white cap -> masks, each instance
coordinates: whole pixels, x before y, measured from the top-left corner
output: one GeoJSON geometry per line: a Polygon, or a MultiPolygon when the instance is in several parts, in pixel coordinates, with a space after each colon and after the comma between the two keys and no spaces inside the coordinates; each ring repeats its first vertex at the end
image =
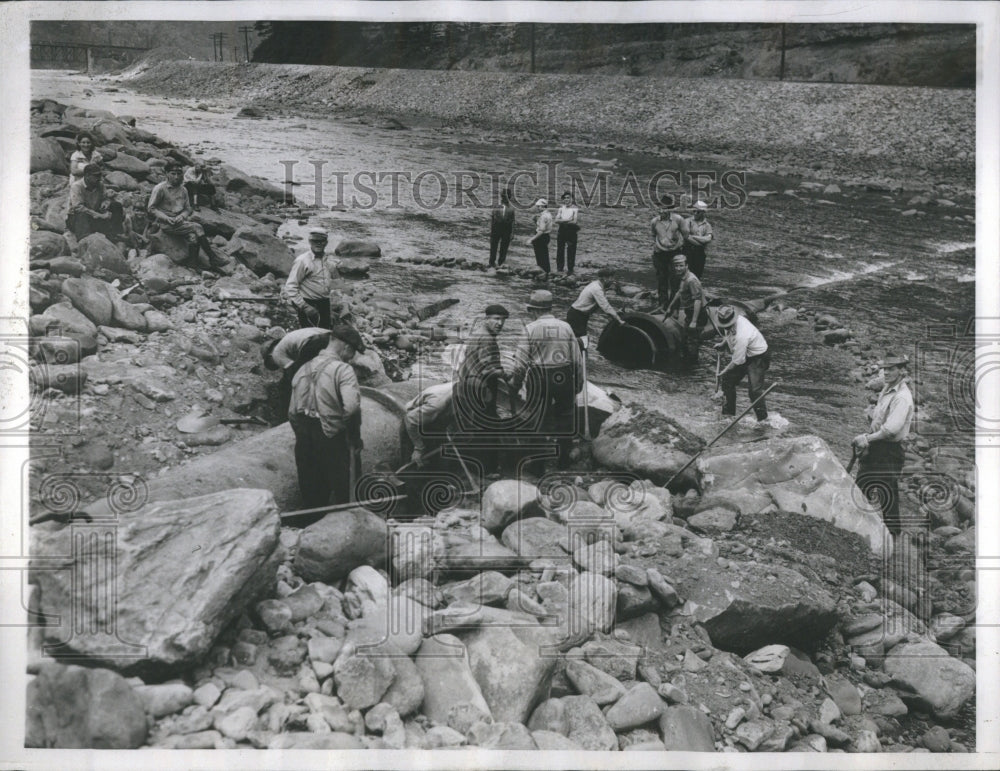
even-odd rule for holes
{"type": "Polygon", "coordinates": [[[535,203],[534,205],[537,206],[547,207],[548,203],[546,199],[542,198],[539,198],[535,203]]]}
{"type": "Polygon", "coordinates": [[[311,240],[317,239],[328,240],[328,235],[325,229],[318,227],[314,227],[309,230],[308,234],[308,238],[311,240]]]}
{"type": "Polygon", "coordinates": [[[694,209],[701,211],[705,211],[708,209],[708,205],[704,201],[700,200],[694,204],[694,209]]]}

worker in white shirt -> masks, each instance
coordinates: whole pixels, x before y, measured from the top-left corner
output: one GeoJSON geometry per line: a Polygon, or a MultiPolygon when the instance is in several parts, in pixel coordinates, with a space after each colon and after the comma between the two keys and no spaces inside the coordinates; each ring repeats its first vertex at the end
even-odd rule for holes
{"type": "Polygon", "coordinates": [[[321,228],[312,228],[308,236],[310,250],[296,257],[283,290],[283,295],[296,309],[301,327],[321,327],[329,330],[332,326],[330,300],[330,277],[329,270],[325,262],[325,250],[328,240],[327,232],[321,228]]]}
{"type": "Polygon", "coordinates": [[[597,274],[598,278],[585,286],[576,300],[569,309],[566,320],[581,343],[584,350],[588,348],[588,325],[590,316],[599,308],[619,324],[625,323],[621,316],[610,303],[607,298],[605,292],[613,283],[615,272],[613,268],[605,267],[599,270],[597,274]]]}
{"type": "MultiPolygon", "coordinates": [[[[716,344],[715,348],[720,349],[728,344],[731,351],[731,360],[719,374],[721,387],[725,398],[722,413],[724,417],[734,417],[736,413],[736,387],[746,375],[748,379],[748,391],[751,402],[756,401],[764,391],[764,376],[770,365],[770,355],[767,343],[760,331],[744,316],[737,314],[734,306],[721,306],[718,312],[718,326],[729,336],[728,330],[733,330],[731,339],[716,344]]],[[[762,399],[753,406],[758,422],[767,421],[768,415],[765,400],[762,399]]]]}
{"type": "Polygon", "coordinates": [[[871,412],[870,431],[854,437],[852,444],[860,459],[857,483],[868,499],[881,508],[884,523],[891,533],[898,534],[901,530],[898,481],[904,462],[903,442],[907,439],[914,412],[913,396],[905,381],[909,362],[906,356],[889,355],[882,362],[885,384],[871,412]]]}

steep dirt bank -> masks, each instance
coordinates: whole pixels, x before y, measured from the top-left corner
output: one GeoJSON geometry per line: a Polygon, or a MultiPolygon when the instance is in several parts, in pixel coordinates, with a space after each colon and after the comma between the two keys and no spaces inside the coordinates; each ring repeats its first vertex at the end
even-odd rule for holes
{"type": "Polygon", "coordinates": [[[554,138],[561,142],[580,141],[673,156],[693,155],[702,160],[731,160],[744,169],[793,175],[835,177],[844,182],[894,188],[921,189],[943,179],[973,189],[975,176],[975,97],[974,92],[928,88],[623,77],[397,70],[285,65],[235,65],[198,62],[159,62],[147,67],[140,65],[123,75],[133,89],[189,99],[220,92],[240,97],[260,107],[304,113],[344,109],[524,131],[527,139],[554,138]]]}

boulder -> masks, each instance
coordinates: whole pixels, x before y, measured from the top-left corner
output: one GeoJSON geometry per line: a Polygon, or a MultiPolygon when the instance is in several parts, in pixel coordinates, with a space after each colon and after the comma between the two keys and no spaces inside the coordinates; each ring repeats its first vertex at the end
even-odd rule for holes
{"type": "Polygon", "coordinates": [[[221,236],[228,241],[236,231],[242,228],[261,228],[258,222],[252,218],[237,211],[223,210],[216,210],[202,207],[194,213],[192,220],[202,225],[208,237],[221,236]]]}
{"type": "Polygon", "coordinates": [[[730,509],[722,507],[714,507],[706,510],[701,511],[687,519],[688,525],[695,530],[705,533],[718,533],[729,532],[735,528],[737,520],[737,513],[730,509]]]}
{"type": "Polygon", "coordinates": [[[142,313],[145,318],[146,327],[149,332],[161,332],[168,331],[174,328],[173,324],[167,315],[157,310],[147,310],[142,313]]]}
{"type": "MultiPolygon", "coordinates": [[[[228,164],[221,164],[216,170],[213,175],[216,186],[231,192],[235,192],[244,195],[257,195],[284,203],[286,198],[285,189],[258,177],[253,177],[228,164]]],[[[289,192],[288,199],[293,198],[289,192]]]]}
{"type": "Polygon", "coordinates": [[[113,307],[113,315],[112,322],[114,326],[135,331],[145,332],[147,328],[146,318],[139,308],[121,297],[117,290],[109,286],[108,291],[113,307]]]}
{"type": "Polygon", "coordinates": [[[152,717],[157,718],[176,713],[182,710],[194,701],[193,690],[183,682],[173,682],[160,684],[139,686],[134,689],[142,702],[147,713],[152,717]]]}
{"type": "Polygon", "coordinates": [[[370,270],[369,264],[364,259],[356,259],[346,258],[338,260],[336,268],[338,275],[344,278],[350,278],[355,279],[368,277],[370,270]]]}
{"type": "Polygon", "coordinates": [[[64,274],[76,277],[81,276],[85,271],[85,266],[77,260],[71,257],[58,257],[49,261],[48,268],[51,273],[55,275],[60,275],[64,274]]]}
{"type": "Polygon", "coordinates": [[[943,719],[954,718],[967,701],[974,696],[976,684],[976,672],[963,662],[952,657],[941,647],[931,641],[903,642],[892,648],[886,656],[883,665],[885,672],[892,677],[892,683],[904,700],[931,711],[936,716],[943,719]]]}
{"type": "Polygon", "coordinates": [[[540,626],[530,626],[535,619],[509,612],[510,626],[496,625],[483,626],[463,636],[472,673],[494,718],[499,721],[526,723],[533,709],[546,695],[558,659],[552,650],[545,650],[546,645],[551,642],[551,635],[540,626]]]}
{"type": "Polygon", "coordinates": [[[536,730],[531,733],[536,745],[539,750],[577,752],[583,750],[584,748],[572,740],[562,734],[551,731],[543,730],[536,730]]]}
{"type": "Polygon", "coordinates": [[[658,719],[663,713],[667,705],[659,695],[654,687],[646,682],[640,682],[631,687],[625,694],[608,709],[605,715],[609,725],[616,731],[620,731],[641,726],[658,719]]]}
{"type": "Polygon", "coordinates": [[[342,649],[334,665],[333,673],[338,697],[350,709],[364,709],[379,703],[395,677],[395,669],[390,658],[376,653],[369,655],[348,642],[342,649]]]}
{"type": "Polygon", "coordinates": [[[613,580],[605,576],[588,572],[583,572],[573,576],[570,581],[568,610],[563,620],[561,631],[565,634],[564,645],[589,638],[596,631],[608,632],[614,622],[617,599],[617,589],[613,580]]]}
{"type": "Polygon", "coordinates": [[[287,276],[296,257],[284,242],[259,226],[252,227],[240,227],[231,237],[225,249],[227,254],[242,261],[249,269],[259,276],[263,276],[269,273],[282,277],[287,276]]]}
{"type": "Polygon", "coordinates": [[[132,276],[131,270],[120,249],[105,236],[100,233],[92,233],[79,241],[78,258],[91,274],[102,269],[119,276],[132,276]]]}
{"type": "Polygon", "coordinates": [[[414,659],[416,667],[423,682],[424,694],[422,713],[437,723],[447,724],[450,710],[456,704],[470,703],[484,714],[491,716],[490,709],[471,670],[465,646],[458,638],[448,634],[442,634],[425,638],[414,659]]]}
{"type": "Polygon", "coordinates": [[[321,520],[308,526],[302,531],[294,563],[296,572],[306,580],[333,584],[361,565],[387,567],[386,543],[387,533],[385,520],[366,509],[358,508],[328,514],[321,520]]]}
{"type": "Polygon", "coordinates": [[[187,284],[193,284],[199,281],[198,275],[190,270],[176,265],[167,255],[160,253],[155,253],[140,262],[136,273],[136,277],[146,290],[154,294],[167,292],[176,287],[187,284]]]}
{"type": "Polygon", "coordinates": [[[66,240],[61,234],[45,230],[30,230],[30,237],[29,258],[33,260],[50,258],[68,254],[69,250],[66,240]]]}
{"type": "Polygon", "coordinates": [[[290,732],[276,735],[267,745],[267,749],[278,750],[359,750],[366,749],[361,739],[353,734],[342,732],[317,733],[305,732],[290,732]]]}
{"type": "Polygon", "coordinates": [[[501,536],[501,542],[522,557],[533,558],[543,557],[566,558],[566,552],[559,544],[567,544],[567,530],[566,526],[543,517],[532,517],[518,520],[505,527],[501,536]]]}
{"type": "Polygon", "coordinates": [[[67,230],[67,225],[69,198],[68,193],[55,197],[47,202],[44,209],[44,220],[54,231],[61,233],[67,230]]]}
{"type": "Polygon", "coordinates": [[[27,694],[25,747],[36,748],[79,749],[135,749],[145,744],[148,730],[146,714],[141,699],[122,676],[111,670],[47,663],[40,666],[37,676],[28,683],[27,694]]]}
{"type": "Polygon", "coordinates": [[[112,171],[105,174],[104,179],[106,186],[112,189],[134,192],[139,190],[139,185],[133,176],[124,171],[112,171]]]}
{"type": "Polygon", "coordinates": [[[665,748],[670,751],[715,752],[714,732],[710,718],[695,707],[683,705],[674,705],[665,708],[659,720],[659,726],[665,748]]]}
{"type": "Polygon", "coordinates": [[[598,706],[589,696],[566,696],[561,699],[564,709],[568,738],[588,750],[607,751],[618,749],[618,743],[616,735],[598,706]]]}
{"type": "Polygon", "coordinates": [[[64,336],[71,337],[81,342],[82,354],[87,355],[88,347],[84,343],[84,338],[89,338],[93,343],[93,349],[88,353],[95,353],[97,349],[96,342],[97,328],[89,319],[73,307],[71,303],[67,301],[50,305],[37,317],[43,329],[53,330],[57,328],[64,336]]]}
{"type": "Polygon", "coordinates": [[[109,285],[103,281],[88,276],[79,278],[69,278],[63,281],[61,288],[63,293],[75,307],[96,325],[101,326],[107,326],[111,324],[114,308],[109,291],[109,285]]]}
{"type": "Polygon", "coordinates": [[[424,701],[425,693],[424,684],[417,666],[409,656],[399,655],[392,658],[395,674],[393,681],[382,697],[382,701],[392,706],[401,716],[405,717],[416,712],[424,701]]]}
{"type": "Polygon", "coordinates": [[[173,264],[181,265],[189,261],[188,243],[186,237],[158,230],[149,237],[148,253],[166,255],[173,264]]]}
{"type": "Polygon", "coordinates": [[[149,175],[151,168],[148,163],[132,155],[124,153],[118,153],[116,157],[110,160],[105,163],[106,168],[112,171],[122,172],[135,178],[144,179],[149,175]]]}
{"type": "Polygon", "coordinates": [[[511,479],[503,479],[492,483],[483,494],[481,503],[482,517],[481,525],[495,535],[500,534],[512,521],[541,514],[538,488],[529,483],[511,479]]]}
{"type": "Polygon", "coordinates": [[[113,560],[102,550],[73,551],[70,528],[58,530],[33,529],[32,556],[43,566],[72,553],[74,560],[65,570],[36,569],[41,593],[41,611],[63,622],[46,627],[47,638],[67,651],[126,672],[160,674],[189,666],[204,658],[218,635],[263,591],[273,588],[277,566],[280,519],[271,494],[263,490],[235,489],[196,498],[144,505],[146,486],[121,484],[107,494],[116,520],[105,526],[114,548],[113,560]],[[91,633],[73,634],[70,629],[114,630],[114,634],[91,633]],[[116,597],[113,605],[101,599],[112,596],[116,597]]]}
{"type": "Polygon", "coordinates": [[[868,503],[842,465],[823,440],[814,435],[788,438],[774,438],[752,445],[713,449],[697,462],[706,506],[715,491],[725,491],[727,498],[738,502],[741,516],[771,509],[798,513],[823,520],[841,529],[861,536],[877,556],[891,549],[891,540],[878,512],[868,503]]]}
{"type": "Polygon", "coordinates": [[[793,570],[777,565],[736,563],[738,570],[720,571],[714,561],[696,559],[686,551],[684,556],[665,565],[678,592],[687,599],[685,610],[704,626],[715,647],[744,654],[768,644],[782,643],[808,649],[822,639],[838,621],[835,599],[825,588],[793,570]]]}
{"type": "Polygon", "coordinates": [[[538,748],[529,730],[522,724],[515,722],[499,722],[495,723],[480,721],[469,729],[468,738],[471,745],[488,750],[506,750],[515,751],[534,750],[538,748]]]}
{"type": "Polygon", "coordinates": [[[68,161],[61,145],[55,138],[50,137],[44,138],[32,137],[30,141],[30,172],[50,171],[59,174],[68,174],[68,161]]]}
{"type": "Polygon", "coordinates": [[[442,586],[441,590],[445,599],[449,603],[463,602],[469,604],[497,605],[503,603],[508,593],[514,585],[514,581],[501,573],[494,571],[484,571],[464,581],[442,586]]]}
{"type": "Polygon", "coordinates": [[[81,370],[78,364],[43,364],[38,366],[32,366],[29,371],[29,381],[33,390],[40,392],[50,388],[69,394],[79,394],[87,380],[87,374],[81,370]]]}
{"type": "Polygon", "coordinates": [[[659,485],[665,484],[695,454],[704,446],[704,441],[661,412],[636,405],[624,405],[604,422],[592,445],[593,459],[604,468],[632,472],[659,485]]]}
{"type": "Polygon", "coordinates": [[[94,117],[102,118],[92,125],[90,131],[99,146],[113,143],[129,147],[131,141],[128,128],[108,111],[90,111],[94,117]]]}
{"type": "Polygon", "coordinates": [[[770,674],[782,674],[786,676],[798,676],[810,678],[818,682],[823,678],[820,671],[805,654],[788,646],[779,644],[771,644],[763,647],[744,656],[744,661],[756,670],[770,674]]]}
{"type": "Polygon", "coordinates": [[[35,357],[48,364],[73,364],[79,361],[81,354],[80,345],[78,341],[72,338],[44,337],[34,339],[35,357]]]}
{"type": "Polygon", "coordinates": [[[381,250],[378,244],[366,241],[345,239],[339,242],[335,249],[334,254],[339,257],[368,258],[381,258],[381,250]]]}
{"type": "Polygon", "coordinates": [[[589,696],[599,705],[613,704],[625,694],[625,688],[619,680],[585,661],[580,659],[567,659],[565,667],[566,676],[576,689],[579,694],[589,696]]]}

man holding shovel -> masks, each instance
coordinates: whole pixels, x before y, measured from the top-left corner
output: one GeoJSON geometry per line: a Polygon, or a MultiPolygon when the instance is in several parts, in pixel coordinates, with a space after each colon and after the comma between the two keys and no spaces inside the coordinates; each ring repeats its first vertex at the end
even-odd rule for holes
{"type": "Polygon", "coordinates": [[[726,334],[733,328],[732,341],[724,340],[714,346],[719,351],[728,344],[731,350],[731,360],[719,374],[721,386],[725,399],[722,411],[723,417],[734,417],[736,413],[736,388],[744,377],[748,377],[748,391],[751,402],[755,402],[754,411],[759,423],[766,421],[769,415],[764,399],[760,399],[764,391],[764,378],[770,364],[770,354],[767,343],[760,331],[744,316],[737,314],[734,307],[726,305],[718,310],[718,325],[726,334]]]}
{"type": "Polygon", "coordinates": [[[349,502],[350,498],[352,469],[362,448],[361,433],[361,398],[356,376],[349,362],[357,352],[365,352],[365,345],[356,329],[346,324],[337,324],[332,331],[328,345],[298,371],[293,380],[288,419],[295,434],[295,458],[303,507],[310,508],[349,502]]]}

